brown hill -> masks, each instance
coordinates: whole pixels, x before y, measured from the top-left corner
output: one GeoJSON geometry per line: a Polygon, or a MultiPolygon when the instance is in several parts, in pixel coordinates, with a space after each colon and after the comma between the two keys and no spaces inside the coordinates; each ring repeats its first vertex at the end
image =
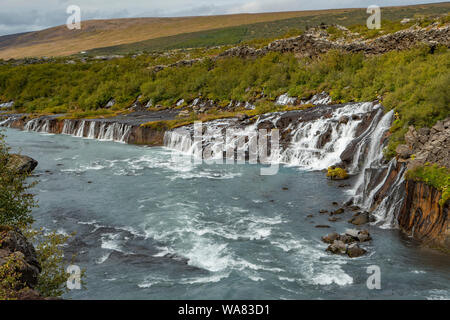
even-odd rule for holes
{"type": "Polygon", "coordinates": [[[252,14],[241,14],[214,16],[186,17],[172,18],[139,18],[83,21],[81,30],[69,30],[64,26],[55,27],[40,31],[0,37],[0,59],[19,58],[35,56],[64,56],[95,48],[118,45],[180,34],[262,22],[273,21],[311,15],[318,15],[333,12],[339,13],[351,11],[356,9],[340,9],[332,10],[285,12],[252,14]]]}
{"type": "MultiPolygon", "coordinates": [[[[0,37],[0,59],[51,56],[65,56],[92,49],[131,44],[142,41],[216,29],[248,25],[259,23],[278,21],[287,19],[319,16],[323,15],[325,19],[331,15],[346,14],[342,19],[348,19],[348,15],[365,13],[365,9],[355,8],[351,9],[316,10],[250,14],[241,14],[209,16],[166,18],[137,18],[83,21],[81,30],[68,30],[65,25],[38,31],[0,37]]],[[[450,10],[450,2],[386,8],[386,10],[393,11],[402,16],[428,11],[430,12],[446,10],[450,10]]]]}

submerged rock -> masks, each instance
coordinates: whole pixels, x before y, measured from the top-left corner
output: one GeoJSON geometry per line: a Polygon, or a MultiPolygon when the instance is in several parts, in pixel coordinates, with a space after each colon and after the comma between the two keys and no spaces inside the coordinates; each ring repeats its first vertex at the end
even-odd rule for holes
{"type": "Polygon", "coordinates": [[[348,222],[355,225],[361,225],[366,224],[370,222],[373,222],[373,219],[368,212],[359,212],[361,213],[356,213],[348,222]]]}
{"type": "Polygon", "coordinates": [[[331,212],[330,215],[338,215],[344,213],[345,210],[342,208],[340,208],[336,210],[331,212]]]}
{"type": "Polygon", "coordinates": [[[359,257],[363,255],[367,252],[366,250],[361,248],[356,244],[352,244],[347,247],[347,252],[346,250],[347,255],[351,258],[354,258],[359,257]]]}

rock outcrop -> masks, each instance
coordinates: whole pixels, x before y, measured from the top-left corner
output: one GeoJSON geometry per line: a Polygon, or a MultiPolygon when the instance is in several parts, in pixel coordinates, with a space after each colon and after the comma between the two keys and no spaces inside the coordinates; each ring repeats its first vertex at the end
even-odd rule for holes
{"type": "Polygon", "coordinates": [[[262,56],[270,52],[292,52],[299,56],[305,56],[310,57],[318,55],[334,49],[354,53],[362,52],[368,55],[380,54],[395,50],[405,50],[413,47],[420,43],[423,43],[433,48],[437,45],[441,44],[446,46],[450,46],[450,26],[443,27],[421,28],[412,28],[400,31],[373,39],[352,41],[347,43],[339,41],[331,41],[324,37],[323,30],[321,33],[313,32],[308,32],[300,36],[287,39],[277,40],[260,49],[255,49],[248,46],[235,47],[228,50],[219,55],[219,58],[226,57],[232,57],[249,58],[262,56]]]}
{"type": "Polygon", "coordinates": [[[423,165],[427,162],[450,168],[450,118],[445,119],[447,120],[439,121],[430,129],[425,127],[417,130],[411,125],[405,136],[406,144],[399,145],[396,150],[401,160],[407,162],[407,168],[410,170],[423,165]]]}
{"type": "Polygon", "coordinates": [[[8,163],[8,167],[12,168],[12,169],[20,174],[30,173],[37,167],[38,163],[37,161],[30,157],[22,155],[16,154],[10,154],[9,156],[8,163]]]}
{"type": "Polygon", "coordinates": [[[405,172],[430,163],[450,168],[450,118],[438,122],[431,128],[425,128],[415,129],[412,125],[405,136],[405,144],[399,145],[396,150],[397,154],[397,161],[390,166],[383,169],[372,169],[367,176],[369,181],[366,193],[371,193],[374,189],[372,205],[369,209],[376,211],[388,211],[391,204],[400,203],[394,213],[395,223],[404,233],[420,241],[425,245],[441,249],[450,252],[450,237],[448,211],[448,201],[443,205],[439,204],[443,193],[424,182],[409,180],[404,180],[403,176],[405,172]],[[398,185],[396,192],[392,192],[392,187],[398,185]]]}
{"type": "Polygon", "coordinates": [[[367,251],[359,246],[358,243],[366,242],[371,240],[370,233],[366,230],[362,230],[348,229],[344,234],[332,233],[322,237],[322,241],[329,244],[328,248],[325,250],[334,254],[340,254],[349,256],[351,258],[355,258],[364,255],[367,251]]]}
{"type": "Polygon", "coordinates": [[[15,286],[9,294],[12,298],[21,299],[42,299],[38,292],[34,290],[35,286],[37,285],[39,273],[41,272],[41,267],[37,258],[36,252],[33,246],[20,231],[9,227],[0,226],[0,268],[5,266],[8,262],[9,268],[13,268],[12,272],[17,272],[20,276],[15,286]]]}

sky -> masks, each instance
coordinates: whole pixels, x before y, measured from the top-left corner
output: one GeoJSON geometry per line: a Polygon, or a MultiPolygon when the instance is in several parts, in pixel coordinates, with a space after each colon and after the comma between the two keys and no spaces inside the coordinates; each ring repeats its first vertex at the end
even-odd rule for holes
{"type": "Polygon", "coordinates": [[[82,20],[140,17],[167,17],[209,15],[243,13],[251,13],[323,9],[362,7],[366,7],[370,5],[389,6],[439,2],[443,0],[343,0],[216,0],[81,0],[0,0],[0,35],[4,35],[44,29],[50,27],[65,24],[68,17],[66,10],[69,5],[76,5],[80,7],[82,20]]]}

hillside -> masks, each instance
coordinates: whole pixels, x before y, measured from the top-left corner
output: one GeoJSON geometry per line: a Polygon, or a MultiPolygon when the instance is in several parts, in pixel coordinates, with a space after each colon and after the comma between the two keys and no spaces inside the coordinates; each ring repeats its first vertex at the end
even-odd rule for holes
{"type": "MultiPolygon", "coordinates": [[[[225,45],[234,45],[242,43],[249,43],[253,45],[261,43],[261,39],[273,40],[288,35],[296,35],[312,26],[317,26],[321,24],[339,24],[348,27],[358,25],[364,25],[368,16],[365,9],[349,9],[344,11],[336,10],[328,10],[322,11],[318,14],[313,13],[303,16],[295,17],[287,19],[263,22],[197,32],[183,33],[171,36],[152,39],[127,44],[101,47],[88,51],[92,55],[126,54],[145,51],[148,52],[158,52],[175,49],[198,48],[225,45]]],[[[438,15],[450,12],[450,3],[441,3],[439,4],[383,8],[382,15],[383,21],[399,21],[406,17],[412,17],[424,15],[438,15]]]]}
{"type": "MultiPolygon", "coordinates": [[[[139,51],[160,51],[170,49],[235,44],[256,39],[278,37],[293,29],[305,29],[309,26],[317,25],[323,22],[328,23],[338,23],[346,26],[364,23],[367,16],[365,9],[337,9],[329,10],[286,12],[253,14],[242,14],[214,16],[168,18],[143,18],[100,20],[84,21],[80,31],[70,31],[65,26],[61,26],[35,32],[0,37],[0,59],[51,56],[66,56],[93,49],[92,54],[129,53],[139,51]]],[[[441,14],[450,11],[450,3],[444,3],[399,7],[383,8],[382,17],[388,20],[395,20],[420,14],[441,14]]]]}
{"type": "MultiPolygon", "coordinates": [[[[211,16],[168,18],[144,18],[97,20],[83,21],[81,30],[68,30],[64,25],[40,31],[12,36],[0,37],[0,58],[5,59],[32,56],[64,56],[95,48],[132,43],[145,40],[176,35],[183,33],[195,32],[254,23],[273,21],[295,17],[311,15],[319,15],[330,11],[301,11],[297,12],[264,13],[260,14],[241,14],[218,16],[211,16]]],[[[333,10],[338,13],[346,10],[333,10]]]]}

